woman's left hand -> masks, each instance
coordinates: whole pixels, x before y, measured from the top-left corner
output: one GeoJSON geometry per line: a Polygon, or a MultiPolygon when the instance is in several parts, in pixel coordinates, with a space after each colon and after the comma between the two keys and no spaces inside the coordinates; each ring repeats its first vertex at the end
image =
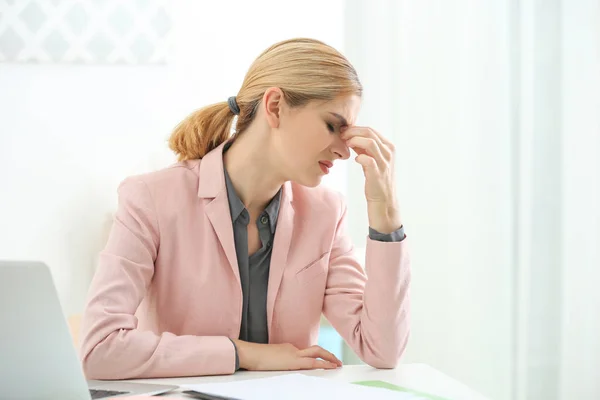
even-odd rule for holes
{"type": "Polygon", "coordinates": [[[362,166],[365,177],[365,194],[367,202],[369,222],[370,227],[381,233],[390,233],[400,228],[402,224],[396,198],[394,170],[395,149],[393,144],[374,129],[367,127],[351,126],[341,132],[341,138],[346,141],[347,146],[354,150],[357,154],[355,161],[362,166]]]}

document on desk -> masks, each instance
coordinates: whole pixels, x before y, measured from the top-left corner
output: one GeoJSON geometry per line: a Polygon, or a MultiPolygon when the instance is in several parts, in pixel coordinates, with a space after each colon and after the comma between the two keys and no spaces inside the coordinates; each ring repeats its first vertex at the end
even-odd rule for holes
{"type": "Polygon", "coordinates": [[[279,400],[283,399],[290,400],[329,400],[333,399],[356,400],[374,399],[383,400],[425,400],[425,398],[411,393],[401,393],[382,388],[363,386],[295,373],[271,377],[229,382],[188,385],[181,386],[185,390],[189,390],[236,400],[279,400]]]}

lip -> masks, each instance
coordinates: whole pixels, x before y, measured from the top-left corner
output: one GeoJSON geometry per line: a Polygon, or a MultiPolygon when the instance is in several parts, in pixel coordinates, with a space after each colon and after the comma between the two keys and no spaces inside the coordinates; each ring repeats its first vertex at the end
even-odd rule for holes
{"type": "Polygon", "coordinates": [[[329,161],[323,160],[324,161],[319,161],[319,164],[324,174],[328,174],[331,167],[333,167],[333,163],[329,161]]]}

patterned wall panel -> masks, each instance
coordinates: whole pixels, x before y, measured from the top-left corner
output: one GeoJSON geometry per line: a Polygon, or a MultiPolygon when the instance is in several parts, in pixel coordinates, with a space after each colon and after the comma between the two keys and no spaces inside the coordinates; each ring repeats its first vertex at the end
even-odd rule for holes
{"type": "Polygon", "coordinates": [[[0,0],[0,62],[29,63],[75,63],[98,64],[155,64],[165,63],[170,49],[171,42],[172,20],[167,0],[0,0]]]}

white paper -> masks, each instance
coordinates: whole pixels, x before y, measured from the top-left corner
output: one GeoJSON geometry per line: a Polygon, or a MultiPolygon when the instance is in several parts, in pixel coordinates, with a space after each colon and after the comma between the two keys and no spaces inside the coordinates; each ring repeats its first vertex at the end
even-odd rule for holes
{"type": "Polygon", "coordinates": [[[330,400],[334,399],[355,400],[420,400],[424,398],[408,393],[404,393],[381,388],[369,387],[300,374],[287,374],[274,377],[216,383],[185,385],[181,387],[199,392],[245,400],[279,400],[283,399],[290,400],[330,400]]]}

